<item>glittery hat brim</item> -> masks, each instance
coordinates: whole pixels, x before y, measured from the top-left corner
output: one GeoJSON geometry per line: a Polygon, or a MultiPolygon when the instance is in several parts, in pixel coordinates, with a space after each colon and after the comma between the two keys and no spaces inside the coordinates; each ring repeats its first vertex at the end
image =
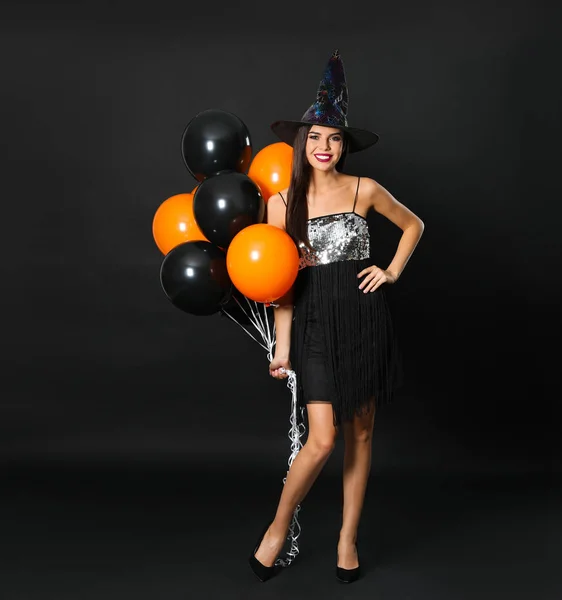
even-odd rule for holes
{"type": "Polygon", "coordinates": [[[380,135],[366,130],[338,125],[331,125],[301,121],[279,120],[271,124],[272,131],[284,142],[293,147],[294,140],[298,130],[303,125],[315,125],[333,127],[345,132],[349,140],[349,147],[348,152],[352,153],[363,150],[377,143],[380,135]]]}

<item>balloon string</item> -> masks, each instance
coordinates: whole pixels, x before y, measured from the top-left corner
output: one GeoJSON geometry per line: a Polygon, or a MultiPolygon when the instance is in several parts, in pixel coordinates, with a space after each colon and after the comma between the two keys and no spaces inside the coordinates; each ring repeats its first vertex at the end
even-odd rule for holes
{"type": "Polygon", "coordinates": [[[265,330],[267,334],[268,346],[270,348],[270,352],[268,354],[268,359],[270,363],[273,359],[273,349],[275,342],[274,331],[275,333],[275,322],[273,318],[273,324],[270,328],[270,321],[268,317],[267,307],[264,303],[263,306],[264,320],[266,325],[265,330]]]}
{"type": "MultiPolygon", "coordinates": [[[[261,335],[264,343],[259,342],[249,331],[224,309],[221,311],[238,325],[267,352],[267,358],[270,363],[273,359],[273,349],[276,342],[276,331],[274,319],[271,328],[267,308],[278,305],[263,304],[263,319],[257,302],[252,305],[249,299],[245,297],[252,316],[251,318],[236,297],[234,298],[239,307],[261,335]]],[[[281,368],[280,371],[287,374],[287,386],[291,392],[291,403],[290,426],[288,436],[291,442],[291,453],[288,460],[289,471],[293,462],[302,447],[301,437],[305,434],[306,430],[304,422],[304,407],[300,407],[300,416],[297,399],[297,377],[295,371],[281,368]]],[[[298,518],[301,508],[300,503],[294,510],[286,538],[290,543],[284,557],[276,558],[275,565],[287,568],[295,559],[299,553],[299,538],[302,530],[298,518]]],[[[286,484],[287,476],[283,478],[283,484],[286,484]]]]}
{"type": "Polygon", "coordinates": [[[231,315],[224,309],[222,309],[222,313],[229,317],[232,320],[236,323],[255,341],[263,348],[267,351],[269,351],[269,348],[260,342],[242,325],[231,315]]]}
{"type": "Polygon", "coordinates": [[[262,327],[260,323],[256,320],[255,315],[252,309],[251,305],[249,305],[249,309],[252,316],[249,315],[236,297],[233,297],[235,301],[244,314],[264,339],[264,332],[262,327]]]}
{"type": "MultiPolygon", "coordinates": [[[[265,336],[263,328],[256,318],[255,313],[252,309],[251,304],[249,307],[249,315],[244,307],[235,296],[235,300],[239,307],[254,327],[259,333],[263,340],[265,336]]],[[[266,349],[267,351],[269,348],[269,344],[266,349]]]]}
{"type": "Polygon", "coordinates": [[[262,319],[260,311],[258,305],[254,300],[252,305],[249,300],[250,299],[246,298],[251,310],[256,316],[256,320],[259,322],[262,335],[265,339],[267,328],[262,319]]]}
{"type": "MultiPolygon", "coordinates": [[[[300,424],[298,418],[297,395],[296,373],[292,370],[280,369],[288,374],[288,380],[287,384],[292,394],[289,438],[291,441],[291,453],[288,461],[289,471],[295,458],[303,445],[300,439],[304,434],[306,430],[304,423],[304,408],[300,408],[300,424]]],[[[302,530],[298,518],[299,513],[301,509],[300,503],[295,509],[290,523],[287,538],[290,543],[289,549],[285,552],[285,557],[280,557],[275,561],[275,565],[287,567],[293,562],[299,553],[299,545],[298,540],[302,530]]],[[[282,480],[285,485],[287,477],[282,480]]]]}

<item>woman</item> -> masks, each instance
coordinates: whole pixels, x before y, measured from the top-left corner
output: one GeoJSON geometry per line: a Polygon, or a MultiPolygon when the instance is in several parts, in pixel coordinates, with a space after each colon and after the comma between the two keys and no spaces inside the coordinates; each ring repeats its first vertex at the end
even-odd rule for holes
{"type": "Polygon", "coordinates": [[[284,545],[295,508],[305,497],[333,450],[338,432],[342,428],[345,446],[343,476],[343,516],[337,548],[336,577],[343,582],[350,583],[359,577],[359,562],[356,545],[357,534],[371,463],[371,444],[376,408],[390,402],[400,366],[383,285],[397,282],[423,233],[424,225],[420,218],[398,201],[380,184],[368,177],[353,177],[342,172],[346,153],[366,149],[378,140],[377,134],[347,126],[347,89],[341,58],[336,50],[330,60],[317,92],[317,99],[299,121],[277,121],[271,127],[281,140],[293,146],[293,161],[290,187],[268,199],[268,223],[286,229],[300,249],[301,267],[295,286],[278,302],[274,311],[276,334],[275,354],[269,368],[272,378],[283,379],[291,368],[290,355],[294,353],[299,403],[307,406],[308,438],[291,465],[274,518],[260,537],[249,561],[253,571],[264,582],[275,573],[275,562],[284,545]],[[372,209],[386,217],[403,231],[393,259],[386,269],[372,264],[366,214],[372,209]]]}

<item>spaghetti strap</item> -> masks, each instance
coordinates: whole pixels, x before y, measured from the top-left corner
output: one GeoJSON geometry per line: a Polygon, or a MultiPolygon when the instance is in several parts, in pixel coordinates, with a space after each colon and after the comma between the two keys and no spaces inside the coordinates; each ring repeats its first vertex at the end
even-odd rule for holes
{"type": "Polygon", "coordinates": [[[287,207],[287,204],[282,194],[280,193],[282,192],[278,192],[282,199],[286,207],[287,207]]]}
{"type": "Polygon", "coordinates": [[[358,194],[360,179],[360,177],[358,177],[357,187],[354,201],[353,206],[352,212],[355,212],[355,210],[358,194]]]}

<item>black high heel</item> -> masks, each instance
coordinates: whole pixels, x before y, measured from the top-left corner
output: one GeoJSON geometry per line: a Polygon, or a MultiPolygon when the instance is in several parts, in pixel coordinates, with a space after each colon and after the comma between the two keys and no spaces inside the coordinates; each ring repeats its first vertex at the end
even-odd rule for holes
{"type": "Polygon", "coordinates": [[[345,583],[351,583],[355,581],[359,578],[360,574],[360,565],[356,568],[352,569],[345,569],[340,567],[336,567],[336,577],[340,582],[345,583]]]}
{"type": "Polygon", "coordinates": [[[249,565],[256,576],[260,581],[265,582],[278,572],[279,568],[275,563],[271,566],[266,566],[256,559],[255,555],[265,535],[271,524],[269,522],[261,534],[252,553],[249,557],[249,565]]]}
{"type": "Polygon", "coordinates": [[[345,583],[351,583],[355,581],[359,578],[360,574],[360,566],[353,569],[346,569],[336,566],[336,577],[340,582],[345,583]]]}

